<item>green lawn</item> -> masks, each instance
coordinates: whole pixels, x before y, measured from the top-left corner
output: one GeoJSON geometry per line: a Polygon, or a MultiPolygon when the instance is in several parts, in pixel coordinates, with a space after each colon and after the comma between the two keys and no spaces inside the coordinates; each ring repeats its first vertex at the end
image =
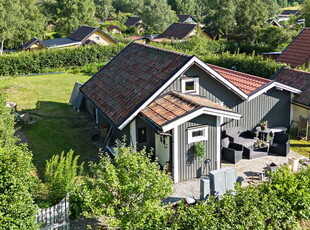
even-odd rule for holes
{"type": "Polygon", "coordinates": [[[66,73],[62,74],[58,74],[20,77],[14,78],[0,78],[0,92],[5,92],[8,101],[17,102],[17,110],[21,113],[28,113],[38,115],[38,122],[30,127],[24,128],[23,131],[29,146],[33,153],[33,161],[38,170],[40,176],[44,171],[46,160],[55,154],[74,149],[76,154],[81,155],[80,160],[87,162],[97,156],[98,149],[91,141],[84,128],[85,124],[85,116],[81,113],[76,112],[68,103],[74,84],[77,80],[82,83],[88,80],[90,76],[79,74],[73,74],[66,73]]]}
{"type": "Polygon", "coordinates": [[[299,140],[295,138],[292,138],[290,141],[291,146],[291,150],[292,150],[306,157],[310,157],[309,155],[310,153],[310,142],[305,140],[299,140]]]}

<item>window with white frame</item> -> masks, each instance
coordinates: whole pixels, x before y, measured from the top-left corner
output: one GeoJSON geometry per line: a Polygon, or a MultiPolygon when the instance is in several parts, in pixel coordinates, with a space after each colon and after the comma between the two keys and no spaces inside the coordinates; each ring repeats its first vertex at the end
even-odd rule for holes
{"type": "Polygon", "coordinates": [[[192,127],[187,129],[188,144],[201,141],[208,140],[208,126],[200,126],[198,127],[192,127]]]}
{"type": "Polygon", "coordinates": [[[198,83],[199,78],[197,77],[193,78],[187,78],[181,79],[181,91],[182,93],[199,94],[199,81],[198,83]]]}

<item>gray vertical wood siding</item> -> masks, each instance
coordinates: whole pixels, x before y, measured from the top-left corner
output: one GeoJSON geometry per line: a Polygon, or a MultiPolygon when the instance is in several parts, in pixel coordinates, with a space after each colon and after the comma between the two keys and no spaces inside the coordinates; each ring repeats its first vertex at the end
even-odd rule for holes
{"type": "MultiPolygon", "coordinates": [[[[162,94],[165,94],[173,90],[176,91],[181,91],[181,79],[184,77],[199,76],[199,94],[214,102],[223,102],[225,106],[236,112],[239,112],[243,116],[239,121],[235,120],[224,126],[223,129],[240,125],[244,126],[249,129],[253,129],[257,126],[259,121],[264,121],[268,120],[269,127],[280,126],[288,127],[290,120],[290,92],[277,90],[275,87],[271,89],[250,101],[244,101],[238,96],[217,80],[210,76],[199,67],[195,65],[191,67],[183,74],[174,81],[162,94]]],[[[230,120],[228,119],[224,119],[224,123],[230,120]]]]}
{"type": "Polygon", "coordinates": [[[178,139],[179,145],[178,147],[179,151],[179,177],[180,181],[181,181],[201,176],[203,172],[203,174],[207,174],[209,169],[207,165],[204,164],[205,159],[209,158],[211,161],[210,166],[210,170],[214,170],[216,167],[216,122],[216,116],[202,115],[200,116],[180,125],[179,128],[179,135],[178,139]],[[208,140],[203,142],[206,147],[206,155],[204,159],[199,161],[194,156],[193,143],[187,145],[187,128],[194,126],[198,126],[199,125],[208,125],[208,140]]]}

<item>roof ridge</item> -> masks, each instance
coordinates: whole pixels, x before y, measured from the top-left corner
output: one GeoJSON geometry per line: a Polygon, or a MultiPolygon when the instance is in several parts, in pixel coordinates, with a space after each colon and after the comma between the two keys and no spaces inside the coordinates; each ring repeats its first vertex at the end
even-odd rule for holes
{"type": "Polygon", "coordinates": [[[158,50],[166,52],[171,53],[182,56],[189,57],[193,57],[196,55],[190,55],[176,51],[172,50],[170,50],[158,47],[145,44],[143,44],[139,42],[133,41],[132,43],[142,46],[158,50]]]}

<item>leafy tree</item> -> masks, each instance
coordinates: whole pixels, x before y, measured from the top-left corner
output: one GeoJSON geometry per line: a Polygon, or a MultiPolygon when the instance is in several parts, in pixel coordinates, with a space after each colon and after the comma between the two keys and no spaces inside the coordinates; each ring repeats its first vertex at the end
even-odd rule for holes
{"type": "Polygon", "coordinates": [[[15,38],[14,40],[20,43],[21,42],[26,42],[32,38],[35,37],[42,37],[46,28],[47,24],[47,20],[45,16],[41,13],[37,4],[38,0],[20,0],[22,18],[18,19],[20,20],[20,24],[18,26],[18,33],[16,33],[15,38]]]}
{"type": "Polygon", "coordinates": [[[174,11],[172,11],[166,0],[145,0],[144,5],[140,14],[140,17],[145,25],[146,23],[147,30],[151,31],[161,32],[167,28],[170,25],[178,20],[174,11]]]}
{"type": "Polygon", "coordinates": [[[238,5],[236,9],[235,15],[236,23],[236,39],[244,41],[250,43],[254,43],[256,39],[259,34],[261,29],[267,25],[268,15],[268,5],[261,0],[254,0],[250,1],[246,0],[239,0],[238,5]]]}
{"type": "Polygon", "coordinates": [[[287,30],[280,27],[270,26],[269,27],[263,28],[257,40],[257,42],[261,43],[265,43],[267,45],[271,47],[273,47],[274,50],[281,50],[286,47],[291,40],[292,38],[291,33],[287,30]]]}
{"type": "Polygon", "coordinates": [[[143,8],[144,0],[114,0],[113,3],[113,5],[116,11],[119,11],[128,13],[139,14],[143,8]]]}
{"type": "Polygon", "coordinates": [[[235,0],[220,1],[218,0],[207,0],[208,9],[207,11],[207,15],[209,15],[205,18],[205,22],[207,25],[208,29],[210,29],[211,33],[215,34],[216,35],[221,35],[224,37],[232,37],[235,28],[236,22],[235,15],[236,7],[237,5],[235,0]]]}
{"type": "Polygon", "coordinates": [[[96,10],[95,5],[93,0],[59,0],[55,1],[46,1],[44,5],[49,15],[54,15],[51,20],[56,23],[55,29],[58,33],[62,35],[67,36],[72,32],[78,28],[78,26],[84,25],[97,26],[97,23],[94,16],[96,10]]]}
{"type": "Polygon", "coordinates": [[[261,0],[268,6],[267,9],[268,18],[273,18],[279,14],[280,13],[279,10],[280,6],[279,6],[277,1],[273,0],[261,0]]]}
{"type": "Polygon", "coordinates": [[[20,17],[21,17],[19,0],[13,0],[9,1],[5,0],[0,0],[0,52],[0,56],[3,53],[4,41],[14,38],[14,34],[18,31],[18,26],[20,17]]]}
{"type": "Polygon", "coordinates": [[[112,5],[113,0],[94,0],[94,2],[96,9],[96,16],[101,19],[105,19],[109,17],[110,13],[113,12],[114,9],[112,5]]]}
{"type": "Polygon", "coordinates": [[[124,146],[116,148],[116,156],[114,160],[106,156],[101,155],[99,163],[95,163],[91,165],[93,176],[92,178],[85,178],[85,183],[81,190],[84,197],[84,205],[89,208],[85,214],[89,216],[90,213],[98,217],[103,215],[108,217],[108,221],[109,225],[123,229],[161,229],[167,224],[167,212],[160,203],[165,198],[172,192],[172,181],[169,176],[164,171],[160,171],[158,163],[151,161],[150,156],[145,150],[138,152],[129,147],[124,146]]]}
{"type": "Polygon", "coordinates": [[[49,199],[51,202],[55,204],[65,197],[67,193],[73,190],[77,178],[81,173],[81,169],[83,168],[83,164],[79,166],[77,163],[79,156],[73,157],[74,151],[70,150],[65,156],[63,151],[60,155],[55,155],[48,161],[47,161],[45,174],[45,178],[48,189],[49,199]]]}
{"type": "Polygon", "coordinates": [[[195,13],[196,4],[196,0],[171,0],[167,2],[171,5],[172,9],[172,10],[176,11],[177,14],[185,14],[194,15],[195,13]]]}
{"type": "Polygon", "coordinates": [[[304,17],[305,19],[305,25],[306,27],[310,27],[310,0],[306,0],[302,8],[303,19],[304,17]]]}

